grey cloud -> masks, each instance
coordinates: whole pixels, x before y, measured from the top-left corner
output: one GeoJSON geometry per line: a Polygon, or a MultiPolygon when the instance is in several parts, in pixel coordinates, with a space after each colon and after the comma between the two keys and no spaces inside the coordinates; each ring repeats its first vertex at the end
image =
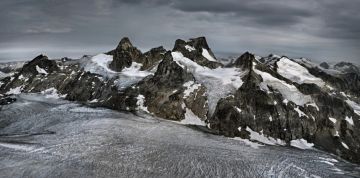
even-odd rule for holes
{"type": "Polygon", "coordinates": [[[94,54],[108,50],[116,46],[121,37],[129,36],[133,43],[144,50],[160,45],[171,49],[175,39],[180,38],[186,39],[197,36],[206,36],[213,50],[220,52],[240,53],[249,50],[264,56],[270,53],[277,53],[290,56],[307,57],[336,60],[341,59],[354,59],[359,56],[360,40],[360,18],[357,14],[360,5],[358,0],[348,0],[344,1],[336,0],[254,0],[250,1],[238,0],[99,0],[1,0],[0,5],[0,58],[19,58],[23,56],[29,58],[39,52],[47,53],[51,57],[72,56],[76,57],[85,54],[94,54]]]}

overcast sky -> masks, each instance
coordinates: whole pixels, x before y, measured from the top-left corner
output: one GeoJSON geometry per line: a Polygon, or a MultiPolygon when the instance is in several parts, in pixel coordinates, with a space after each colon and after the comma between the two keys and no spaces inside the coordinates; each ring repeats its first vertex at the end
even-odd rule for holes
{"type": "Polygon", "coordinates": [[[73,57],[78,57],[84,54],[95,54],[108,51],[114,48],[122,37],[128,36],[134,44],[143,51],[162,45],[171,50],[177,38],[186,39],[199,36],[205,36],[210,46],[217,56],[227,54],[240,54],[247,51],[263,56],[272,53],[294,57],[305,57],[322,61],[360,61],[360,0],[226,0],[60,0],[0,0],[0,61],[17,60],[30,60],[41,52],[53,58],[66,56],[73,57]]]}

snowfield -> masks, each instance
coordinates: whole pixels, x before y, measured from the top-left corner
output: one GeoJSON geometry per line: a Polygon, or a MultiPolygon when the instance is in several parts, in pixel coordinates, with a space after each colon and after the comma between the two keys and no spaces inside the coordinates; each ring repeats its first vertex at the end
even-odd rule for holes
{"type": "MultiPolygon", "coordinates": [[[[308,150],[296,149],[288,147],[261,145],[245,139],[232,139],[207,133],[202,126],[189,126],[144,115],[137,116],[101,108],[91,108],[59,99],[52,99],[36,94],[20,94],[17,101],[10,105],[2,106],[0,113],[0,177],[243,177],[247,178],[264,177],[360,177],[360,168],[324,152],[314,149],[308,150]]],[[[300,147],[312,145],[300,140],[292,144],[300,147]]],[[[262,135],[253,134],[252,138],[264,139],[262,135]]]]}
{"type": "Polygon", "coordinates": [[[283,57],[276,63],[278,67],[277,70],[277,72],[284,77],[299,84],[308,83],[313,83],[319,86],[319,87],[323,87],[325,86],[325,82],[321,79],[314,76],[310,74],[308,70],[304,67],[297,63],[285,57],[283,57]]]}
{"type": "Polygon", "coordinates": [[[172,52],[172,56],[174,60],[177,64],[193,74],[196,80],[202,84],[207,88],[207,93],[209,108],[209,114],[214,113],[217,102],[222,98],[224,98],[230,94],[234,93],[236,90],[242,86],[243,82],[240,77],[244,76],[248,71],[243,71],[238,68],[220,68],[212,69],[202,66],[191,60],[183,56],[183,54],[179,52],[172,52]]]}

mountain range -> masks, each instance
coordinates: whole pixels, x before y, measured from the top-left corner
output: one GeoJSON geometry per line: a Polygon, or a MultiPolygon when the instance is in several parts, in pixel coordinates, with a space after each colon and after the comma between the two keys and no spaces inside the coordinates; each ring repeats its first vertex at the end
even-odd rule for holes
{"type": "MultiPolygon", "coordinates": [[[[160,46],[143,53],[125,36],[115,49],[93,56],[86,55],[79,59],[64,58],[53,60],[42,54],[27,63],[0,66],[0,105],[10,104],[16,99],[12,96],[22,93],[42,93],[94,107],[104,107],[123,112],[137,113],[141,112],[165,119],[191,125],[196,125],[211,133],[231,137],[238,137],[267,145],[292,146],[302,149],[315,148],[329,152],[355,163],[360,163],[360,68],[352,63],[341,62],[336,64],[321,63],[317,64],[305,58],[294,59],[284,56],[270,55],[264,58],[247,52],[228,63],[222,63],[215,56],[204,37],[193,38],[187,41],[178,39],[171,51],[160,46]]],[[[0,128],[6,127],[7,123],[2,121],[0,128]]]]}

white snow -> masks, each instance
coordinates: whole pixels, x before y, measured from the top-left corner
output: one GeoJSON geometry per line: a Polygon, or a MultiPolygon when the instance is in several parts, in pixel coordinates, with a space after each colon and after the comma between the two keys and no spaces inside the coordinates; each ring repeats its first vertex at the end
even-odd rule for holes
{"type": "Polygon", "coordinates": [[[355,113],[356,114],[360,116],[360,105],[355,102],[348,99],[347,101],[346,99],[347,104],[351,107],[352,107],[355,113]]]}
{"type": "Polygon", "coordinates": [[[88,102],[90,103],[94,103],[98,102],[98,99],[94,99],[90,101],[88,102]]]}
{"type": "Polygon", "coordinates": [[[194,51],[196,49],[194,47],[187,45],[185,45],[185,48],[190,52],[194,51]]]}
{"type": "Polygon", "coordinates": [[[306,140],[302,139],[299,139],[295,140],[291,140],[290,145],[297,148],[302,149],[313,149],[311,148],[315,145],[312,143],[308,143],[306,140]]]}
{"type": "Polygon", "coordinates": [[[208,51],[209,50],[207,50],[203,48],[202,49],[202,53],[203,57],[204,57],[210,61],[212,61],[216,62],[216,59],[213,58],[208,51]]]}
{"type": "Polygon", "coordinates": [[[191,109],[186,108],[185,119],[181,120],[180,123],[190,125],[195,125],[206,126],[206,123],[203,121],[190,110],[191,109]]]}
{"type": "Polygon", "coordinates": [[[342,146],[347,149],[349,149],[348,145],[343,142],[341,142],[342,146]]]}
{"type": "MultiPolygon", "coordinates": [[[[269,145],[282,145],[282,146],[286,145],[285,141],[279,139],[275,139],[271,137],[267,137],[261,133],[261,134],[252,130],[252,129],[248,127],[247,126],[246,131],[250,132],[250,140],[258,141],[259,142],[269,145]]],[[[238,129],[241,130],[241,128],[238,129]]]]}
{"type": "Polygon", "coordinates": [[[138,95],[137,99],[137,103],[136,103],[138,107],[136,108],[138,109],[149,113],[149,112],[146,106],[144,106],[145,101],[145,97],[142,95],[138,95]]]}
{"type": "Polygon", "coordinates": [[[321,79],[316,77],[309,73],[309,72],[306,68],[295,62],[285,57],[282,57],[277,63],[278,68],[277,71],[279,74],[288,79],[300,84],[307,83],[313,83],[319,86],[319,87],[323,87],[325,84],[325,82],[321,79]]]}
{"type": "Polygon", "coordinates": [[[241,109],[235,106],[234,108],[236,109],[238,113],[241,113],[243,111],[241,109]]]}
{"type": "Polygon", "coordinates": [[[353,126],[354,124],[352,117],[350,117],[346,116],[345,120],[351,125],[353,126]]]}
{"type": "Polygon", "coordinates": [[[26,151],[30,151],[34,149],[34,147],[20,144],[4,143],[0,143],[0,146],[12,149],[26,151]]]}
{"type": "Polygon", "coordinates": [[[41,68],[37,65],[36,64],[36,69],[39,74],[43,74],[46,75],[49,73],[45,72],[47,71],[41,68]]]}
{"type": "Polygon", "coordinates": [[[143,78],[149,75],[154,74],[148,71],[142,71],[139,69],[143,66],[142,65],[141,63],[132,62],[132,65],[128,68],[124,68],[121,72],[121,74],[133,77],[141,77],[143,78]]]}
{"type": "Polygon", "coordinates": [[[220,67],[215,69],[211,69],[200,65],[193,61],[183,56],[183,54],[179,52],[172,52],[173,60],[180,66],[185,69],[189,72],[193,74],[196,80],[202,84],[207,88],[207,93],[209,109],[210,116],[215,110],[217,103],[220,99],[225,97],[234,92],[243,84],[241,77],[248,71],[241,71],[241,69],[235,68],[222,68],[220,67]]]}
{"type": "Polygon", "coordinates": [[[118,77],[114,82],[114,84],[119,88],[117,89],[122,89],[127,87],[137,82],[138,82],[147,76],[153,74],[153,72],[151,71],[144,71],[140,70],[142,66],[142,64],[134,62],[132,62],[131,66],[123,69],[121,72],[117,72],[110,69],[108,66],[111,62],[113,59],[113,55],[99,54],[97,55],[90,58],[91,59],[85,58],[83,60],[84,70],[89,72],[92,73],[100,75],[106,78],[111,78],[118,77]]]}
{"type": "Polygon", "coordinates": [[[337,119],[329,117],[329,120],[335,124],[336,124],[337,120],[337,119]]]}
{"type": "Polygon", "coordinates": [[[297,107],[293,109],[298,113],[298,114],[300,118],[303,116],[308,117],[306,118],[310,118],[302,111],[301,111],[299,107],[297,107]]]}
{"type": "Polygon", "coordinates": [[[251,147],[255,149],[257,149],[262,146],[265,146],[251,141],[247,139],[244,139],[237,137],[234,138],[229,138],[231,139],[243,142],[244,144],[251,147]]]}
{"type": "Polygon", "coordinates": [[[317,111],[320,111],[319,107],[315,104],[317,103],[308,103],[310,104],[306,104],[306,106],[311,106],[317,109],[317,111]]]}
{"type": "Polygon", "coordinates": [[[22,88],[20,85],[19,87],[13,88],[10,89],[6,94],[10,95],[8,94],[14,94],[14,95],[22,93],[21,92],[22,88]]]}
{"type": "MultiPolygon", "coordinates": [[[[311,96],[302,94],[294,85],[289,84],[284,81],[281,80],[274,77],[270,74],[269,73],[258,70],[253,67],[254,71],[262,77],[264,85],[261,85],[263,90],[268,91],[269,91],[268,87],[266,86],[268,85],[279,91],[287,101],[291,101],[298,105],[303,105],[307,103],[313,103],[312,100],[311,96]]],[[[284,103],[286,103],[285,101],[284,99],[284,103]]]]}
{"type": "Polygon", "coordinates": [[[66,93],[65,95],[62,95],[58,94],[58,90],[53,87],[48,89],[47,89],[41,92],[41,93],[45,95],[45,98],[50,98],[57,99],[66,97],[66,93]]]}
{"type": "Polygon", "coordinates": [[[189,97],[191,93],[192,93],[196,90],[202,85],[200,84],[194,83],[194,81],[189,81],[183,84],[183,86],[187,88],[186,89],[184,92],[184,98],[185,98],[189,97]]]}
{"type": "Polygon", "coordinates": [[[273,119],[272,116],[269,116],[269,120],[271,123],[273,119]]]}

